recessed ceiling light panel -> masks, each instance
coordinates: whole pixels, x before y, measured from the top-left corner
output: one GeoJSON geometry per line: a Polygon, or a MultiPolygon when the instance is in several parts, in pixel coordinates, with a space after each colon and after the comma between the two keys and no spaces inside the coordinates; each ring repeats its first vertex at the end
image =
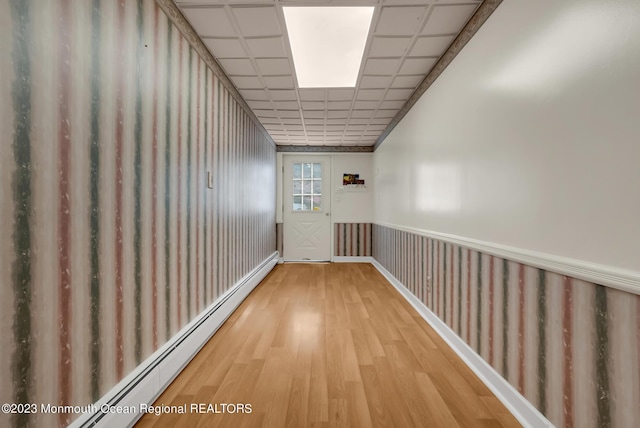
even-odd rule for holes
{"type": "Polygon", "coordinates": [[[334,87],[355,87],[373,14],[374,7],[284,7],[283,9],[299,86],[301,88],[334,87]]]}

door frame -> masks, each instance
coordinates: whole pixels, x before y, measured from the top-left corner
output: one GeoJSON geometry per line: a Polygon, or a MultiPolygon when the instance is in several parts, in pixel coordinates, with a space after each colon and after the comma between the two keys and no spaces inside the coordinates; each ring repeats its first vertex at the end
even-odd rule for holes
{"type": "Polygon", "coordinates": [[[282,237],[283,253],[281,257],[284,262],[319,262],[332,261],[334,256],[333,252],[334,238],[332,206],[333,202],[332,180],[333,178],[333,158],[330,154],[320,153],[311,153],[298,152],[294,153],[283,153],[282,160],[281,176],[282,212],[282,224],[283,232],[282,237]],[[284,257],[287,225],[287,219],[286,210],[290,209],[287,205],[287,194],[290,183],[287,182],[285,169],[287,168],[288,162],[295,161],[313,161],[316,158],[323,158],[325,165],[323,173],[323,187],[326,193],[322,195],[329,203],[328,217],[329,227],[328,225],[329,241],[328,256],[326,260],[302,260],[292,259],[288,260],[284,257]]]}

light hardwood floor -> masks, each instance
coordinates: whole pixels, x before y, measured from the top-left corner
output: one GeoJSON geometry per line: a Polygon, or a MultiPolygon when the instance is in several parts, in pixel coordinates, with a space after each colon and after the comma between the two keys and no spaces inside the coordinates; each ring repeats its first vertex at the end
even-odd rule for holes
{"type": "Polygon", "coordinates": [[[241,305],[178,377],[158,399],[156,404],[187,405],[187,414],[144,415],[137,427],[410,427],[517,427],[518,422],[486,387],[371,264],[286,264],[277,266],[241,305]],[[200,414],[190,412],[192,403],[217,404],[219,413],[223,403],[251,404],[251,413],[221,413],[200,414]]]}

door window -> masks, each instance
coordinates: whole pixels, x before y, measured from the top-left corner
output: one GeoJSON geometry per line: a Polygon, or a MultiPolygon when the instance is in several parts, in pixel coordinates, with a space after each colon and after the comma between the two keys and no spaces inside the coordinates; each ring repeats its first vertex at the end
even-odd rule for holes
{"type": "Polygon", "coordinates": [[[292,211],[322,211],[322,163],[292,163],[293,173],[293,198],[292,211]]]}

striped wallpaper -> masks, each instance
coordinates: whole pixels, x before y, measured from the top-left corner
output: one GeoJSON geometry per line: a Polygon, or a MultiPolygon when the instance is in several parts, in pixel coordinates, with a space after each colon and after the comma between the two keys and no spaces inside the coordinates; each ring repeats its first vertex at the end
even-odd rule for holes
{"type": "MultiPolygon", "coordinates": [[[[0,2],[0,127],[3,139],[0,148],[0,371],[0,402],[84,405],[95,401],[275,250],[275,148],[152,0],[56,0],[44,1],[6,0],[0,2]],[[213,189],[207,189],[207,171],[214,172],[213,189]]],[[[0,426],[65,426],[74,415],[0,415],[0,426]]]]}
{"type": "Polygon", "coordinates": [[[635,295],[518,263],[441,241],[378,225],[373,225],[373,256],[380,263],[519,391],[557,427],[635,427],[640,417],[640,296],[635,295]]]}
{"type": "Polygon", "coordinates": [[[282,258],[283,256],[283,230],[284,224],[282,223],[276,223],[276,249],[279,253],[279,257],[282,258]]]}
{"type": "Polygon", "coordinates": [[[372,256],[371,235],[372,225],[369,223],[334,223],[334,256],[372,256]]]}

